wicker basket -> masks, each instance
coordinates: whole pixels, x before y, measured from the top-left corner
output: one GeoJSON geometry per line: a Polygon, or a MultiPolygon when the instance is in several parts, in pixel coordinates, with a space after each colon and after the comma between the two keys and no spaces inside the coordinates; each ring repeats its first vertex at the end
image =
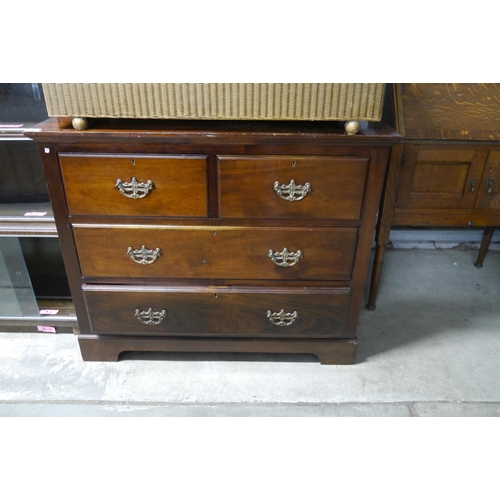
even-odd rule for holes
{"type": "Polygon", "coordinates": [[[95,83],[84,84],[62,83],[48,83],[43,86],[49,116],[94,118],[99,117],[124,118],[245,120],[345,120],[381,121],[385,84],[331,84],[180,84],[148,83],[139,84],[95,83]]]}

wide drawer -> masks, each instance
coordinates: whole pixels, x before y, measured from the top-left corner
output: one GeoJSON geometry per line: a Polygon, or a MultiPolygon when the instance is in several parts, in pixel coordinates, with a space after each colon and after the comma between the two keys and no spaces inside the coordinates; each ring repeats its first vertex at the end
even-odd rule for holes
{"type": "Polygon", "coordinates": [[[220,156],[218,161],[219,165],[220,199],[220,213],[222,218],[307,219],[343,219],[356,220],[360,218],[368,170],[369,157],[265,156],[220,156]]]}
{"type": "Polygon", "coordinates": [[[297,228],[267,227],[263,228],[198,226],[145,226],[91,225],[73,225],[74,236],[83,277],[182,278],[285,280],[350,280],[357,238],[357,228],[326,229],[322,228],[297,228]]]}
{"type": "Polygon", "coordinates": [[[271,336],[284,337],[303,336],[316,337],[321,336],[342,337],[349,296],[349,289],[316,289],[311,291],[283,289],[256,289],[248,288],[232,289],[213,287],[209,288],[157,289],[141,289],[134,287],[100,287],[87,285],[83,288],[93,333],[102,334],[183,335],[220,335],[271,336]]]}
{"type": "Polygon", "coordinates": [[[203,156],[135,156],[91,155],[59,154],[59,160],[70,214],[87,215],[192,217],[208,217],[207,172],[207,158],[203,156]]]}

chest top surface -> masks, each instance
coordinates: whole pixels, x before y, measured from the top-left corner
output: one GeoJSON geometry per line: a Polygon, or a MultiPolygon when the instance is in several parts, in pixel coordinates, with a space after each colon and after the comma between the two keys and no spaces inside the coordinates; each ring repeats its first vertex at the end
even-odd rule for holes
{"type": "Polygon", "coordinates": [[[129,143],[132,139],[135,144],[144,143],[193,143],[210,145],[219,144],[258,144],[262,142],[278,144],[285,144],[291,141],[301,140],[310,145],[335,142],[336,145],[351,146],[390,146],[399,139],[400,135],[388,126],[380,123],[363,122],[360,133],[355,135],[346,134],[341,123],[336,122],[238,121],[169,120],[96,120],[88,130],[80,131],[69,128],[60,128],[56,119],[49,119],[24,133],[38,142],[91,143],[111,142],[116,143],[129,143]]]}

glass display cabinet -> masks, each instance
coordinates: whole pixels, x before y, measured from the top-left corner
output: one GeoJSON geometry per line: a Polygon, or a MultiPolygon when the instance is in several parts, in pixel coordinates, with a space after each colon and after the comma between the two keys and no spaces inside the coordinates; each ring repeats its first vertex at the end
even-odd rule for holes
{"type": "Polygon", "coordinates": [[[37,145],[23,133],[48,117],[42,87],[39,83],[0,83],[0,332],[14,331],[31,332],[46,331],[58,333],[70,333],[77,325],[61,254],[44,175],[37,145]]]}

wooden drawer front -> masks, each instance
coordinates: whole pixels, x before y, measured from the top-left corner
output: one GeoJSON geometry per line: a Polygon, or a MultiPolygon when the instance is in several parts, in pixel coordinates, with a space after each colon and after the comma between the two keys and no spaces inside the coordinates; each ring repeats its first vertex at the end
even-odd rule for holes
{"type": "Polygon", "coordinates": [[[301,290],[293,292],[288,289],[269,290],[245,289],[206,288],[164,289],[160,292],[150,289],[86,286],[83,291],[90,317],[92,332],[97,334],[192,335],[214,334],[255,336],[259,335],[283,337],[302,336],[317,336],[342,337],[349,295],[349,289],[327,289],[322,291],[306,292],[301,290]]]}
{"type": "MultiPolygon", "coordinates": [[[[357,238],[357,228],[332,229],[211,227],[147,226],[108,226],[74,225],[74,235],[83,277],[129,277],[219,279],[345,280],[350,279],[357,238]],[[284,267],[273,262],[268,252],[272,250],[275,260],[280,261],[274,254],[285,250],[294,253],[302,252],[302,257],[295,264],[284,267]],[[149,264],[135,263],[127,253],[128,249],[139,250],[143,247],[152,255],[144,259],[153,261],[149,264]],[[158,257],[154,261],[154,251],[158,257]]],[[[293,256],[284,261],[289,264],[293,263],[293,256]]]]}
{"type": "Polygon", "coordinates": [[[167,157],[163,156],[138,156],[80,155],[60,154],[59,159],[70,213],[84,215],[164,216],[171,217],[208,217],[207,172],[207,158],[198,156],[167,157]],[[133,179],[138,183],[139,197],[149,190],[144,188],[150,180],[155,186],[141,198],[132,198],[127,195],[133,195],[133,179]],[[126,196],[116,186],[120,179],[126,196]]]}
{"type": "MultiPolygon", "coordinates": [[[[220,156],[219,161],[220,189],[220,213],[223,218],[305,219],[309,218],[320,219],[357,219],[361,217],[362,204],[369,162],[369,157],[320,157],[246,156],[238,157],[220,156]],[[290,186],[293,180],[296,186],[310,185],[310,191],[302,199],[291,201],[282,198],[275,189],[275,184],[290,186]]],[[[290,195],[282,193],[286,198],[290,195]]],[[[300,191],[295,198],[300,196],[300,191]]]]}

